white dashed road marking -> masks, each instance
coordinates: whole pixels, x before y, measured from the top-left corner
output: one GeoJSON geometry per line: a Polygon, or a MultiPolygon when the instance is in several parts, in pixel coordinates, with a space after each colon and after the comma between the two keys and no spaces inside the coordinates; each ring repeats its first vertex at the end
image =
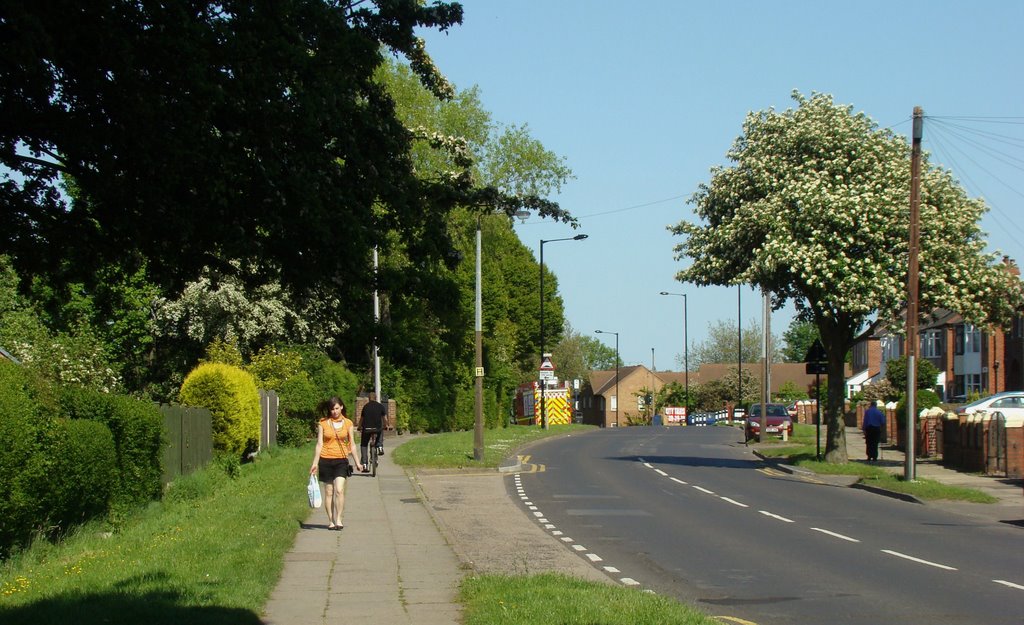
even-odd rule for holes
{"type": "Polygon", "coordinates": [[[894,551],[890,550],[884,550],[883,548],[882,552],[898,557],[922,564],[946,570],[956,571],[959,569],[945,565],[928,561],[894,551]]]}
{"type": "Polygon", "coordinates": [[[748,505],[737,501],[727,497],[722,496],[721,499],[727,502],[737,506],[746,508],[749,507],[748,505]]]}
{"type": "Polygon", "coordinates": [[[760,513],[769,517],[789,523],[793,523],[794,521],[785,517],[766,511],[762,510],[761,509],[760,513]]]}
{"type": "Polygon", "coordinates": [[[1024,590],[1024,585],[1016,584],[1008,581],[1002,580],[992,580],[993,582],[1013,588],[1020,590],[1024,590]]]}
{"type": "Polygon", "coordinates": [[[845,540],[851,542],[858,543],[861,542],[857,539],[827,530],[820,528],[812,527],[811,529],[840,539],[845,540]]]}

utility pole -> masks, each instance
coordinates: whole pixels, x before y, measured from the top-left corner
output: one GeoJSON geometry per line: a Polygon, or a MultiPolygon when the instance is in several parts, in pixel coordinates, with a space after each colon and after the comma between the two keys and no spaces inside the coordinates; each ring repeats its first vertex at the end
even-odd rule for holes
{"type": "Polygon", "coordinates": [[[920,198],[921,156],[921,143],[923,131],[923,109],[918,105],[913,111],[909,234],[907,327],[906,331],[907,361],[906,443],[905,450],[905,481],[913,481],[915,477],[916,395],[916,358],[918,354],[918,343],[919,261],[920,198]]]}
{"type": "Polygon", "coordinates": [[[770,321],[771,299],[770,293],[766,288],[763,292],[763,367],[760,422],[759,433],[759,442],[765,442],[767,438],[767,413],[770,400],[770,321]]]}
{"type": "MultiPolygon", "coordinates": [[[[742,286],[737,284],[737,325],[738,329],[737,340],[737,370],[738,374],[737,387],[737,400],[736,407],[742,407],[742,319],[741,306],[742,286]]],[[[745,418],[749,418],[750,414],[745,414],[745,418]]]]}

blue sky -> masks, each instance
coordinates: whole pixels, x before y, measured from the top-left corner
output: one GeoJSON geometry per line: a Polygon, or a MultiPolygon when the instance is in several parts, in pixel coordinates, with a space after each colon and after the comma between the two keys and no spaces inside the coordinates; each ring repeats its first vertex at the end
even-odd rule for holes
{"type": "MultiPolygon", "coordinates": [[[[925,109],[924,146],[937,162],[950,168],[972,196],[985,196],[993,210],[982,222],[991,246],[1024,263],[1024,82],[1019,65],[1024,57],[1024,2],[1014,1],[721,2],[572,0],[463,0],[464,24],[444,34],[423,30],[427,48],[442,72],[460,89],[479,85],[483,104],[500,124],[525,124],[547,148],[564,157],[576,176],[554,199],[580,219],[580,230],[534,218],[515,228],[521,239],[537,253],[539,241],[588,233],[588,240],[545,243],[545,265],[557,275],[568,321],[578,332],[599,338],[614,348],[614,336],[593,334],[593,330],[619,331],[620,354],[625,363],[651,365],[652,348],[657,369],[678,368],[684,348],[683,298],[659,296],[660,290],[687,294],[688,351],[707,339],[709,324],[737,318],[737,288],[684,286],[673,278],[682,265],[672,257],[678,241],[665,227],[693,217],[688,198],[724,158],[748,111],[791,108],[791,91],[828,93],[905,136],[914,105],[925,109]]],[[[761,295],[742,288],[742,320],[760,319],[761,295]]],[[[793,315],[791,306],[772,315],[772,332],[781,336],[793,315]]]]}

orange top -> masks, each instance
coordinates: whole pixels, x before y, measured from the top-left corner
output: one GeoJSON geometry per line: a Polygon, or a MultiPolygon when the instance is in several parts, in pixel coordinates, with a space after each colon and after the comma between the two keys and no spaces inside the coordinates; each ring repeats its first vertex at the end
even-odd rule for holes
{"type": "Polygon", "coordinates": [[[337,422],[327,418],[320,421],[323,442],[320,457],[328,459],[334,459],[347,458],[351,451],[349,448],[349,432],[352,426],[352,422],[347,418],[343,418],[337,422]]]}

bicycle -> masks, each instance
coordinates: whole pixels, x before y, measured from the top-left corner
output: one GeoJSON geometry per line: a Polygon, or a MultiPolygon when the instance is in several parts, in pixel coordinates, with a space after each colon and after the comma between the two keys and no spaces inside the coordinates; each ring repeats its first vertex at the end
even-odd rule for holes
{"type": "Polygon", "coordinates": [[[371,477],[376,477],[379,459],[379,441],[377,437],[381,436],[380,430],[373,428],[367,428],[362,432],[362,436],[371,436],[374,438],[369,442],[368,457],[368,465],[370,469],[371,477]]]}

